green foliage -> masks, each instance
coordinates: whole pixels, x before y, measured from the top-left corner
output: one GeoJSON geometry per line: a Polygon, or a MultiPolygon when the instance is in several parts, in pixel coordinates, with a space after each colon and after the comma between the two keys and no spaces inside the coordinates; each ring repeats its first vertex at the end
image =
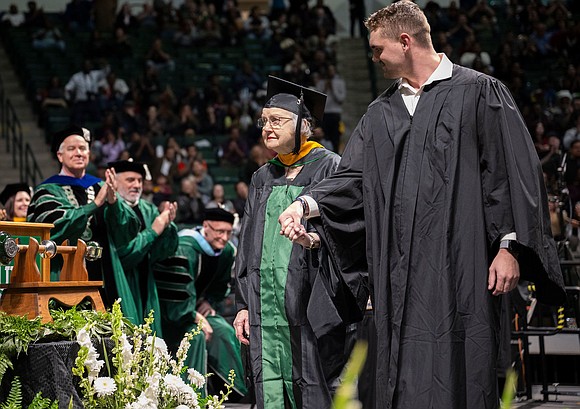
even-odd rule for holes
{"type": "Polygon", "coordinates": [[[338,388],[334,398],[333,409],[357,409],[361,407],[360,403],[356,398],[356,383],[365,362],[367,353],[367,344],[363,341],[358,341],[354,347],[343,374],[343,381],[338,388]]]}
{"type": "Polygon", "coordinates": [[[0,409],[17,409],[22,408],[21,382],[18,377],[15,377],[11,384],[11,389],[8,397],[6,402],[0,405],[0,409]]]}
{"type": "MultiPolygon", "coordinates": [[[[21,384],[19,377],[15,377],[11,383],[11,387],[8,398],[4,403],[0,404],[0,409],[23,409],[22,403],[21,384]]],[[[38,392],[31,403],[28,407],[28,409],[58,409],[58,401],[52,401],[47,398],[43,398],[41,392],[38,392]]]]}

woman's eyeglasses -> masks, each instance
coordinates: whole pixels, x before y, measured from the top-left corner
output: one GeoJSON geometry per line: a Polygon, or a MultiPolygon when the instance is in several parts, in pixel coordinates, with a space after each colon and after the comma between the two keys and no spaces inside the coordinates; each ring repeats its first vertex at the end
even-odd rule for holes
{"type": "Polygon", "coordinates": [[[272,129],[280,129],[282,125],[285,121],[291,120],[293,118],[277,117],[273,117],[269,118],[265,117],[262,117],[257,120],[257,125],[261,128],[265,127],[269,122],[272,129]]]}

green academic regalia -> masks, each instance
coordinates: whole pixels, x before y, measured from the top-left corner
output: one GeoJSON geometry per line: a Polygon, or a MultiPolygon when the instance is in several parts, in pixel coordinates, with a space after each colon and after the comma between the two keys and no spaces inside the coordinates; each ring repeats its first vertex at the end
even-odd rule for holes
{"type": "MultiPolygon", "coordinates": [[[[196,306],[199,299],[204,298],[214,307],[228,295],[232,268],[235,257],[236,248],[230,241],[219,254],[210,250],[209,244],[205,242],[205,253],[199,241],[204,241],[199,230],[186,229],[179,232],[179,247],[174,257],[159,264],[156,268],[156,274],[162,310],[164,335],[170,349],[176,349],[185,334],[195,328],[196,306]]],[[[211,372],[226,380],[231,369],[236,373],[235,390],[243,396],[248,392],[244,382],[244,375],[239,342],[236,338],[234,329],[221,315],[206,317],[213,330],[212,339],[207,343],[203,335],[196,336],[191,344],[186,365],[204,373],[208,364],[211,372]]]]}
{"type": "Polygon", "coordinates": [[[151,227],[159,212],[154,205],[141,199],[136,207],[132,207],[125,201],[119,198],[115,204],[108,207],[105,212],[105,216],[109,232],[113,265],[114,289],[111,283],[106,284],[108,294],[115,292],[121,299],[121,306],[124,314],[135,324],[142,324],[149,311],[154,310],[154,318],[153,329],[159,337],[162,337],[160,308],[159,299],[151,265],[174,254],[178,243],[176,226],[172,223],[159,236],[151,227]]]}
{"type": "MultiPolygon", "coordinates": [[[[93,176],[89,175],[79,178],[61,175],[54,175],[37,186],[28,209],[27,221],[41,223],[51,223],[55,226],[50,230],[51,239],[59,245],[67,238],[70,245],[76,245],[78,239],[97,242],[104,248],[103,257],[99,260],[87,263],[87,268],[90,280],[102,280],[106,266],[110,266],[106,230],[102,211],[105,206],[99,207],[93,202],[100,189],[101,180],[93,176]]],[[[62,256],[58,255],[51,260],[51,281],[58,281],[63,262],[62,256]]]]}

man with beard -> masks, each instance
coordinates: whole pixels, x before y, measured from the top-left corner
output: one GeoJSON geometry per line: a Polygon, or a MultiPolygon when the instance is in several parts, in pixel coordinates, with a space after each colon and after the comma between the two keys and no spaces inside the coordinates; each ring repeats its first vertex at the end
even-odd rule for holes
{"type": "Polygon", "coordinates": [[[111,298],[121,297],[121,305],[124,315],[135,324],[141,324],[152,309],[154,318],[153,329],[158,337],[162,337],[159,299],[151,265],[174,254],[178,243],[177,228],[173,221],[175,217],[177,204],[173,203],[163,202],[161,212],[153,204],[140,199],[142,191],[143,179],[150,176],[146,164],[126,160],[108,163],[109,170],[115,178],[117,191],[120,200],[118,206],[110,206],[105,213],[112,253],[118,255],[118,262],[113,263],[113,282],[106,284],[106,289],[111,298]]]}

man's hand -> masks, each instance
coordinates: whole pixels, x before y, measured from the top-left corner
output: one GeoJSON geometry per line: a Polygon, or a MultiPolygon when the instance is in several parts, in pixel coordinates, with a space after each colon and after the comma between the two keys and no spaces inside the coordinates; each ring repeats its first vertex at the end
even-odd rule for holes
{"type": "Polygon", "coordinates": [[[208,315],[213,316],[217,315],[215,311],[207,300],[203,300],[198,304],[197,308],[197,312],[201,314],[203,317],[207,317],[208,315]]]}
{"type": "Polygon", "coordinates": [[[159,235],[163,234],[162,233],[176,217],[177,203],[165,201],[161,203],[160,208],[160,215],[156,217],[152,225],[152,229],[159,235]]]}
{"type": "Polygon", "coordinates": [[[237,339],[244,345],[249,345],[249,334],[250,330],[248,310],[244,309],[239,311],[237,315],[233,322],[237,339]]]}
{"type": "Polygon", "coordinates": [[[304,226],[302,226],[301,221],[303,215],[303,211],[302,204],[297,201],[293,203],[279,216],[278,221],[281,225],[281,229],[280,234],[285,236],[292,241],[298,239],[303,236],[306,232],[304,226]]]}
{"type": "Polygon", "coordinates": [[[99,207],[101,207],[105,202],[105,201],[109,194],[109,185],[105,182],[101,187],[99,191],[94,200],[94,203],[99,207]]]}
{"type": "Polygon", "coordinates": [[[207,320],[207,319],[197,312],[196,317],[196,323],[199,323],[201,320],[201,329],[204,333],[206,341],[210,341],[212,337],[213,333],[213,329],[207,320]]]}
{"type": "Polygon", "coordinates": [[[488,289],[493,291],[493,295],[498,295],[507,293],[514,289],[517,285],[519,280],[520,274],[518,261],[516,259],[510,252],[505,249],[500,249],[493,261],[489,269],[488,284],[488,289]]]}
{"type": "Polygon", "coordinates": [[[116,193],[117,191],[116,173],[113,167],[105,171],[105,183],[108,187],[106,199],[107,203],[112,204],[116,203],[117,197],[116,193]]]}

